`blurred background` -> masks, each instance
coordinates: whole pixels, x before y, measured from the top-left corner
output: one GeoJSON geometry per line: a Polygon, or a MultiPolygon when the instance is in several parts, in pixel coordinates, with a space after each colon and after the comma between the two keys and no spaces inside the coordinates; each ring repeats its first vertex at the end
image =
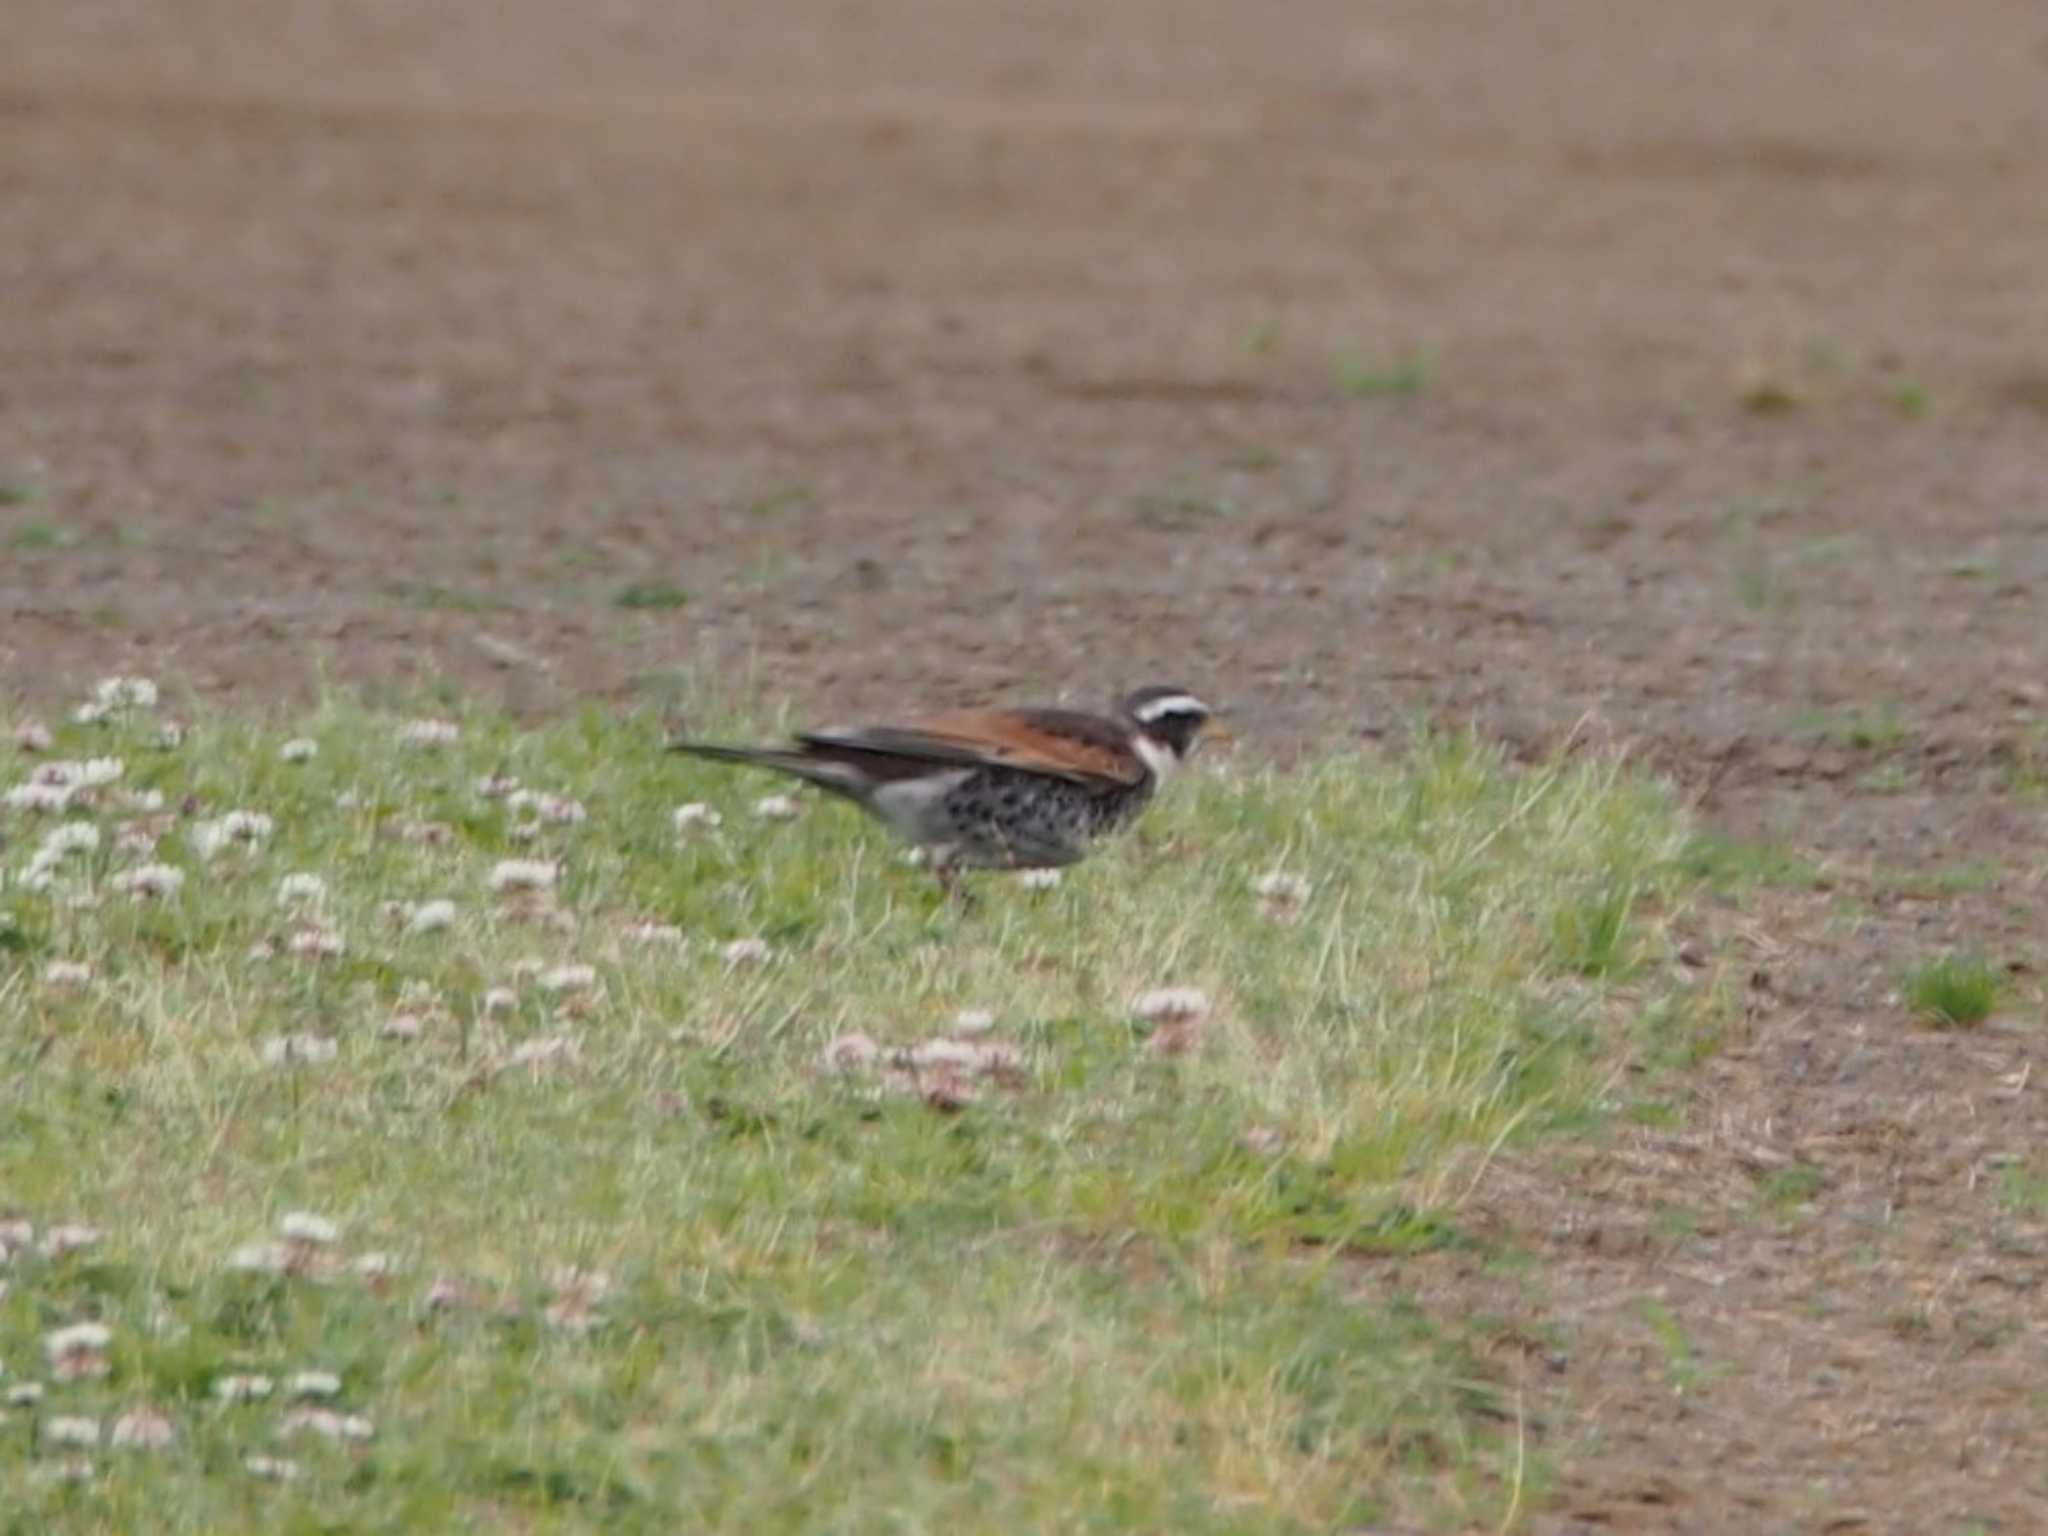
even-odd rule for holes
{"type": "Polygon", "coordinates": [[[1940,655],[1995,687],[2039,657],[2048,374],[2048,10],[2016,0],[1948,12],[1906,0],[1396,0],[1261,7],[1218,0],[850,0],[807,4],[338,0],[14,0],[0,63],[0,185],[8,215],[0,357],[0,668],[29,697],[132,666],[248,698],[304,692],[313,670],[377,686],[438,674],[542,711],[715,674],[812,712],[1012,694],[1098,696],[1138,676],[1166,676],[1243,701],[1274,744],[1373,729],[1419,704],[1535,731],[1602,709],[1675,739],[1876,689],[1910,701],[1940,655]]]}

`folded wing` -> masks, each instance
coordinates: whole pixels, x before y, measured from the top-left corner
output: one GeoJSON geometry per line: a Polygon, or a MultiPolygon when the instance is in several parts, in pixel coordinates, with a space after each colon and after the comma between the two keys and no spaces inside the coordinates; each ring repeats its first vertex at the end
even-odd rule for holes
{"type": "Polygon", "coordinates": [[[1107,792],[1139,783],[1149,771],[1113,722],[1078,712],[1050,709],[964,711],[932,717],[912,725],[802,734],[798,738],[809,751],[830,756],[858,755],[877,767],[880,759],[893,759],[904,764],[1008,767],[1054,776],[1107,792]]]}

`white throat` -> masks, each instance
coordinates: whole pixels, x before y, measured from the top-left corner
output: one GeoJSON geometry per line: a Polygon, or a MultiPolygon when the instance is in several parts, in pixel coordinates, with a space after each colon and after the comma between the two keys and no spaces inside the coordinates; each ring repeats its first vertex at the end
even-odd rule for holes
{"type": "Polygon", "coordinates": [[[1141,731],[1133,733],[1131,740],[1133,748],[1156,779],[1165,780],[1179,765],[1179,760],[1170,749],[1152,739],[1141,731]]]}

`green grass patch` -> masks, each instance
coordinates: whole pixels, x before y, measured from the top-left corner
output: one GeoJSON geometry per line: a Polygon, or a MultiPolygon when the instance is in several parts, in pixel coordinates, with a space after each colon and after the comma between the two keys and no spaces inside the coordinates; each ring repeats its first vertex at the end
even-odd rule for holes
{"type": "MultiPolygon", "coordinates": [[[[72,548],[82,542],[82,536],[76,529],[48,520],[33,519],[20,522],[7,531],[5,541],[8,548],[23,553],[72,548]]],[[[11,501],[8,505],[21,504],[11,501]]]]}
{"type": "Polygon", "coordinates": [[[1342,1260],[1460,1242],[1459,1204],[1492,1148],[1595,1117],[1619,1063],[1702,1007],[1634,963],[1691,891],[1687,829],[1664,789],[1613,765],[1567,761],[1519,772],[1465,737],[1429,737],[1399,761],[1338,757],[1290,773],[1195,771],[1138,828],[1047,891],[988,876],[972,909],[949,905],[872,823],[825,801],[789,822],[753,814],[773,782],[661,753],[656,719],[587,713],[531,734],[475,713],[441,746],[407,741],[403,722],[336,701],[289,727],[202,717],[167,751],[146,716],[60,729],[56,757],[119,757],[125,772],[57,817],[0,812],[0,1139],[7,1217],[30,1222],[0,1304],[4,1383],[46,1387],[4,1421],[11,1516],[30,1530],[1324,1530],[1404,1521],[1495,1528],[1527,1506],[1544,1468],[1523,1459],[1507,1389],[1461,1319],[1433,1319],[1342,1260]],[[157,1453],[57,1445],[59,1417],[116,1418],[144,1405],[169,1421],[175,1440],[157,1453]],[[44,1348],[51,1329],[105,1323],[104,1371],[61,1380],[44,1348]],[[289,1379],[308,1370],[338,1376],[332,1422],[293,1418],[289,1379]],[[1201,989],[1205,1016],[1147,1022],[1132,998],[1157,986],[1201,989]],[[558,866],[551,893],[495,892],[493,869],[514,857],[558,866]],[[951,1033],[963,1008],[993,1020],[915,1067],[894,1054],[951,1033]],[[148,863],[185,877],[154,900],[126,888],[148,863]],[[67,1221],[103,1234],[75,1253],[44,1251],[67,1221]],[[293,1211],[334,1222],[335,1241],[283,1233],[293,1211]],[[723,816],[677,833],[673,809],[700,800],[723,816]],[[267,1399],[228,1401],[223,1381],[266,1376],[267,1399]],[[1279,898],[1253,884],[1274,869],[1302,877],[1279,898]],[[78,845],[33,868],[54,825],[78,845]]]}
{"type": "Polygon", "coordinates": [[[649,580],[625,584],[617,591],[613,599],[615,606],[629,610],[668,610],[682,607],[688,602],[688,594],[684,589],[672,582],[664,580],[649,580]]]}
{"type": "Polygon", "coordinates": [[[1370,360],[1348,353],[1339,355],[1332,364],[1335,381],[1340,393],[1355,399],[1406,398],[1420,395],[1430,386],[1436,374],[1436,358],[1430,350],[1419,347],[1389,360],[1370,360]]]}
{"type": "Polygon", "coordinates": [[[1701,829],[1689,837],[1678,855],[1682,871],[1724,894],[1739,894],[1757,885],[1814,889],[1825,885],[1825,876],[1817,865],[1776,841],[1755,842],[1734,838],[1710,829],[1701,829]]]}
{"type": "Polygon", "coordinates": [[[1901,987],[1904,999],[1914,1018],[1938,1028],[1973,1027],[1988,1018],[1998,1003],[2004,981],[1998,970],[1985,960],[1973,955],[1947,955],[1910,971],[1901,987]]]}
{"type": "Polygon", "coordinates": [[[1915,736],[1914,727],[1895,703],[1887,701],[1874,706],[1861,706],[1830,712],[1814,709],[1803,711],[1796,722],[1799,729],[1822,736],[1838,745],[1860,751],[1881,754],[1895,752],[1907,746],[1915,736]]]}
{"type": "Polygon", "coordinates": [[[1810,1203],[1826,1185],[1824,1171],[1811,1165],[1795,1164],[1766,1172],[1756,1180],[1759,1199],[1767,1206],[1781,1213],[1787,1213],[1810,1203]]]}

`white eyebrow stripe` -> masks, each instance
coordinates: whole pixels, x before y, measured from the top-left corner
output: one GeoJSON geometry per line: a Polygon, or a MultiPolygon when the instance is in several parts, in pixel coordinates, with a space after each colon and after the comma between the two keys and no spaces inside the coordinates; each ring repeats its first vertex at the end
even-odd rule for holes
{"type": "Polygon", "coordinates": [[[1134,711],[1134,718],[1141,723],[1149,724],[1168,714],[1182,713],[1191,714],[1209,714],[1209,708],[1198,699],[1189,694],[1174,694],[1149,701],[1134,711]]]}

